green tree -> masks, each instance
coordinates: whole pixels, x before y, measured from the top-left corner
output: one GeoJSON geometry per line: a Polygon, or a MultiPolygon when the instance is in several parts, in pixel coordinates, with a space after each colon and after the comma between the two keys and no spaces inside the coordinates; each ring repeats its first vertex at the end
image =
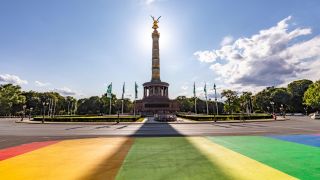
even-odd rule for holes
{"type": "Polygon", "coordinates": [[[281,105],[285,108],[287,108],[288,104],[290,104],[291,94],[288,92],[287,92],[286,88],[275,88],[271,93],[271,99],[273,100],[276,113],[277,111],[279,112],[281,105]]]}
{"type": "Polygon", "coordinates": [[[22,94],[21,87],[17,85],[7,84],[3,84],[5,85],[0,85],[0,114],[3,115],[15,115],[20,111],[22,111],[22,107],[25,103],[26,98],[22,94]]]}
{"type": "Polygon", "coordinates": [[[270,112],[271,107],[272,109],[270,102],[272,101],[271,96],[271,92],[274,91],[275,88],[273,87],[268,87],[259,92],[257,94],[253,96],[253,100],[254,108],[256,111],[257,112],[270,112]]]}
{"type": "Polygon", "coordinates": [[[252,102],[251,104],[252,100],[252,92],[243,92],[241,96],[239,98],[240,105],[241,109],[241,111],[247,111],[247,109],[250,113],[252,110],[252,105],[251,107],[252,102]]]}
{"type": "Polygon", "coordinates": [[[78,104],[77,113],[82,115],[87,114],[93,115],[94,114],[98,114],[103,113],[100,111],[102,104],[102,102],[98,96],[93,96],[89,98],[80,99],[78,100],[78,104]]]}
{"type": "Polygon", "coordinates": [[[180,111],[183,112],[190,112],[195,110],[193,110],[194,106],[194,99],[192,102],[192,99],[188,98],[185,96],[178,96],[176,99],[179,105],[180,111]]]}
{"type": "Polygon", "coordinates": [[[290,107],[291,111],[294,112],[304,112],[303,101],[304,93],[313,82],[309,80],[305,79],[301,80],[294,81],[289,84],[288,85],[287,89],[290,94],[291,94],[290,107]]]}
{"type": "Polygon", "coordinates": [[[232,114],[234,112],[239,111],[240,106],[239,101],[239,97],[238,99],[237,92],[235,91],[230,90],[226,89],[228,90],[223,90],[221,94],[222,99],[225,96],[227,104],[226,102],[224,106],[225,111],[229,112],[229,114],[232,114]]]}
{"type": "Polygon", "coordinates": [[[310,106],[318,110],[320,110],[320,81],[316,81],[315,83],[311,84],[307,90],[304,95],[304,104],[308,106],[310,106]]]}

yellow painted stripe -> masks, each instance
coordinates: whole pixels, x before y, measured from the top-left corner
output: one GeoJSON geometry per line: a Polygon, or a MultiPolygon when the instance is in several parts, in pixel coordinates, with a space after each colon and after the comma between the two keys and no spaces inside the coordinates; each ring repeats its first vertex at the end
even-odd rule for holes
{"type": "Polygon", "coordinates": [[[288,179],[297,179],[293,177],[278,170],[261,163],[224,147],[220,145],[214,143],[205,138],[201,137],[189,137],[188,140],[203,154],[211,161],[214,166],[219,166],[221,170],[226,171],[224,172],[234,179],[247,179],[245,180],[251,179],[255,180],[259,179],[267,179],[274,180],[279,179],[283,180],[288,179]]]}
{"type": "Polygon", "coordinates": [[[133,139],[122,137],[117,138],[94,138],[88,139],[68,140],[62,141],[56,144],[5,160],[0,162],[0,179],[14,179],[33,180],[44,179],[48,180],[79,179],[114,179],[123,161],[133,142],[133,139]]]}

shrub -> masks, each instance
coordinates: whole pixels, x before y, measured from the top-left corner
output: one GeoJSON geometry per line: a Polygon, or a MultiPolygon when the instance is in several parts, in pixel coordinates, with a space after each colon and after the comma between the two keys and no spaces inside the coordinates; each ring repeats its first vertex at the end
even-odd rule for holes
{"type": "MultiPolygon", "coordinates": [[[[46,121],[53,122],[116,122],[118,118],[117,116],[57,116],[52,118],[47,116],[43,119],[46,121]]],[[[120,116],[119,119],[120,122],[134,122],[138,121],[141,117],[142,116],[120,116]]],[[[43,117],[42,116],[38,116],[33,118],[34,121],[42,121],[43,117]]]]}
{"type": "Polygon", "coordinates": [[[225,121],[230,120],[242,120],[259,119],[268,119],[272,118],[272,115],[266,114],[253,114],[249,115],[245,114],[224,115],[190,115],[178,113],[177,116],[180,117],[197,121],[206,121],[221,120],[225,121]]]}

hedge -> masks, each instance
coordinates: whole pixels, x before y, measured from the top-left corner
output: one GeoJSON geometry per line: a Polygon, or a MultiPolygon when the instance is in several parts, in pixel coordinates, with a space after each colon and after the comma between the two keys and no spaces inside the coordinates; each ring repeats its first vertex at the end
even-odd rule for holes
{"type": "MultiPolygon", "coordinates": [[[[116,122],[118,118],[117,116],[62,116],[50,117],[46,116],[44,119],[45,121],[54,122],[116,122]]],[[[119,119],[120,122],[134,122],[138,121],[141,117],[142,116],[120,116],[119,119]]],[[[38,116],[33,118],[34,121],[42,121],[43,119],[43,117],[42,116],[38,116]]]]}
{"type": "Polygon", "coordinates": [[[268,119],[272,118],[272,115],[266,114],[253,114],[249,115],[245,114],[223,115],[190,115],[186,114],[178,113],[177,116],[180,117],[197,121],[208,121],[221,120],[225,121],[230,120],[242,120],[259,119],[268,119]]]}

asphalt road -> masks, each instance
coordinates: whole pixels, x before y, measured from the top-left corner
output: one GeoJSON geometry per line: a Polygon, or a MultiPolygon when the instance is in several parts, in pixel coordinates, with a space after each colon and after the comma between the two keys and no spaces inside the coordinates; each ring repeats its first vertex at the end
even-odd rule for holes
{"type": "Polygon", "coordinates": [[[212,136],[235,135],[260,135],[283,134],[320,134],[320,120],[313,120],[308,117],[298,116],[295,117],[291,116],[289,120],[283,121],[261,122],[231,123],[186,123],[181,120],[174,124],[162,123],[148,123],[130,124],[90,124],[38,124],[16,123],[14,122],[18,119],[0,119],[0,149],[30,142],[63,139],[83,138],[90,137],[121,136],[132,136],[137,137],[141,136],[145,137],[152,136],[212,136]]]}

